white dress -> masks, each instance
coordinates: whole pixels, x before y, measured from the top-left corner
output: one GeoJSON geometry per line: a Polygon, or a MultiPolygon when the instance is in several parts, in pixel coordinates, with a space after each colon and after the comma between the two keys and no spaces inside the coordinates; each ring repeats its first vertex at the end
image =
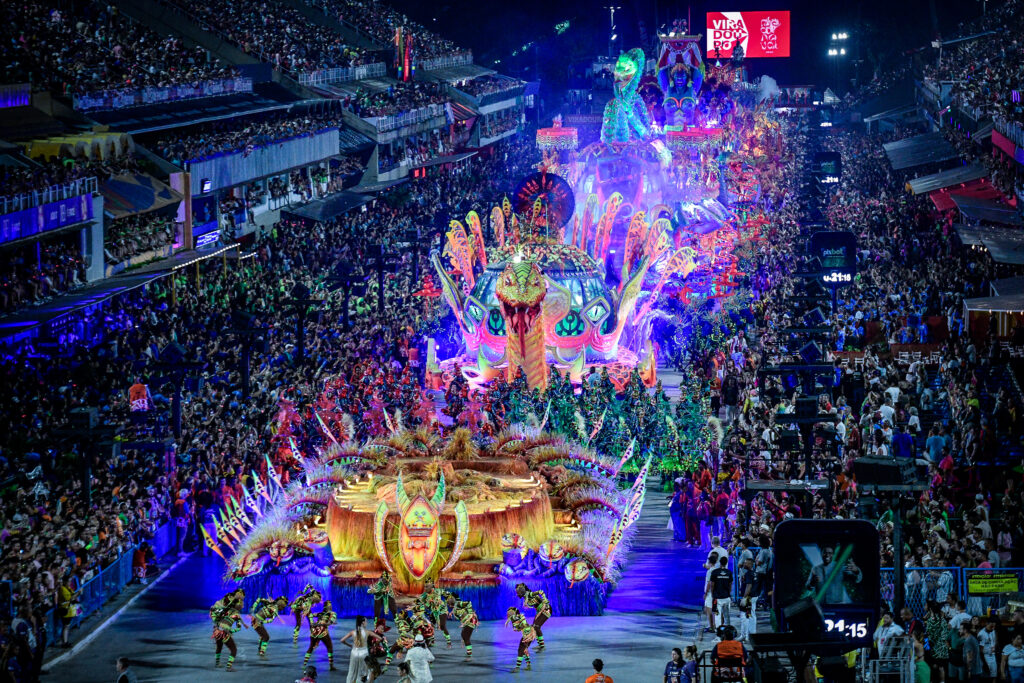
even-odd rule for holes
{"type": "Polygon", "coordinates": [[[368,675],[368,669],[364,660],[368,655],[368,640],[364,628],[360,628],[356,631],[350,656],[350,660],[346,683],[358,683],[362,677],[368,675]],[[358,645],[361,641],[362,645],[358,645]]]}

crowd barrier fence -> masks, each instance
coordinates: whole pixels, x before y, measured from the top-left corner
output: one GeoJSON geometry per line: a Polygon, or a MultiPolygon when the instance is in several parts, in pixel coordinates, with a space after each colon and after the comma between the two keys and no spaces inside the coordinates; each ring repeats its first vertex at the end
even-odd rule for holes
{"type": "Polygon", "coordinates": [[[386,75],[386,67],[384,63],[377,62],[353,67],[341,67],[325,69],[301,73],[298,76],[299,83],[308,86],[313,86],[382,77],[386,75]]]}
{"type": "MultiPolygon", "coordinates": [[[[117,596],[133,579],[132,561],[134,552],[138,546],[134,544],[128,548],[111,564],[102,570],[94,577],[80,587],[79,604],[79,613],[71,622],[72,629],[76,628],[82,621],[98,611],[111,599],[117,596]]],[[[154,538],[149,541],[158,559],[174,548],[175,536],[175,525],[169,522],[156,529],[154,538]]],[[[47,645],[53,645],[60,642],[62,627],[62,621],[56,608],[49,610],[44,617],[47,635],[47,645]]]]}
{"type": "Polygon", "coordinates": [[[0,216],[6,214],[64,200],[83,195],[96,193],[98,189],[98,182],[96,176],[91,176],[64,183],[17,194],[0,196],[0,216]]]}

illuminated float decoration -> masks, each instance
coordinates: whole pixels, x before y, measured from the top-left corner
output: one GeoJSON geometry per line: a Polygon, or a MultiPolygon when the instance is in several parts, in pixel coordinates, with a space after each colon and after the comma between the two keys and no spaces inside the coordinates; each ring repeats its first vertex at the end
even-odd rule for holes
{"type": "Polygon", "coordinates": [[[614,482],[625,461],[606,459],[585,445],[531,427],[514,426],[488,439],[460,428],[443,437],[430,427],[403,429],[399,415],[389,417],[390,433],[360,444],[352,431],[334,432],[315,411],[302,425],[303,441],[291,440],[295,467],[291,483],[283,484],[268,456],[266,474],[251,473],[240,500],[230,499],[216,517],[216,527],[202,529],[209,546],[227,560],[225,580],[243,587],[251,600],[260,595],[294,594],[310,583],[344,615],[368,614],[373,608],[367,589],[387,570],[401,605],[421,592],[428,579],[472,602],[481,618],[501,618],[514,599],[514,584],[524,580],[547,593],[558,615],[599,614],[619,577],[640,491],[646,486],[645,469],[631,492],[619,491],[614,482]]]}
{"type": "Polygon", "coordinates": [[[537,173],[523,181],[514,206],[507,200],[488,214],[498,245],[483,249],[479,217],[474,211],[465,217],[469,230],[458,220],[451,221],[444,253],[431,254],[436,273],[461,331],[465,350],[458,356],[428,363],[439,368],[447,384],[457,370],[477,386],[501,376],[511,381],[521,371],[531,388],[546,388],[552,367],[578,383],[590,368],[606,369],[613,382],[621,389],[635,367],[650,386],[655,382],[655,367],[646,318],[666,281],[675,274],[684,277],[694,268],[694,249],[671,250],[669,219],[648,220],[646,212],[637,212],[616,192],[599,212],[596,196],[588,198],[583,214],[567,225],[573,212],[573,195],[566,181],[555,174],[537,173]],[[615,253],[611,248],[612,230],[621,213],[631,217],[624,245],[615,253]],[[443,259],[451,260],[461,277],[453,276],[443,259]],[[644,294],[643,317],[634,315],[644,294]]]}

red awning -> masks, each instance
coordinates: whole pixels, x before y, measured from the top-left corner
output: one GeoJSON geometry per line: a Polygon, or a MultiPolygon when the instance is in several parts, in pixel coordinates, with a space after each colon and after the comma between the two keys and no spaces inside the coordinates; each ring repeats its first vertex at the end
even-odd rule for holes
{"type": "Polygon", "coordinates": [[[964,195],[980,199],[986,199],[995,200],[1003,198],[1002,193],[993,186],[987,177],[972,181],[956,186],[933,191],[929,195],[936,208],[940,210],[952,209],[956,207],[952,195],[964,195]]]}

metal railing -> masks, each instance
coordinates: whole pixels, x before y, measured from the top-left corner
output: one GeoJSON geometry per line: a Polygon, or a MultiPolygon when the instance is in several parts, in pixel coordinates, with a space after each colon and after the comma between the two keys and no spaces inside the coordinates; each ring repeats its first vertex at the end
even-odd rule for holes
{"type": "Polygon", "coordinates": [[[0,85],[0,108],[16,107],[29,105],[31,100],[31,84],[14,84],[0,85]]]}
{"type": "Polygon", "coordinates": [[[1000,118],[994,121],[994,128],[1001,134],[1012,141],[1018,147],[1024,148],[1024,126],[1019,123],[1000,118]]]}
{"type": "MultiPolygon", "coordinates": [[[[85,619],[101,609],[105,603],[118,595],[133,579],[132,561],[134,552],[138,546],[133,544],[123,552],[112,564],[101,570],[99,574],[81,586],[78,601],[80,606],[79,613],[72,621],[71,627],[75,628],[85,619]]],[[[150,543],[157,558],[161,557],[173,548],[175,528],[172,521],[159,527],[150,543]]],[[[53,645],[60,641],[62,626],[62,621],[57,609],[50,609],[45,616],[48,644],[53,645]]]]}
{"type": "Polygon", "coordinates": [[[389,116],[369,117],[363,119],[375,126],[378,132],[385,132],[397,129],[405,126],[414,125],[433,118],[445,115],[444,104],[432,104],[411,111],[389,116]]]}
{"type": "Polygon", "coordinates": [[[301,85],[311,86],[352,81],[380,77],[386,75],[386,64],[379,62],[346,68],[339,67],[298,74],[298,80],[301,85]]]}
{"type": "Polygon", "coordinates": [[[417,68],[423,71],[429,71],[473,64],[473,58],[472,51],[464,54],[446,56],[429,59],[419,60],[417,68]]]}
{"type": "Polygon", "coordinates": [[[98,182],[94,175],[63,184],[50,186],[39,190],[35,190],[14,195],[0,196],[0,215],[8,214],[13,212],[32,208],[86,194],[91,194],[97,192],[98,182]]]}
{"type": "Polygon", "coordinates": [[[159,87],[151,86],[140,88],[114,89],[91,92],[75,96],[73,102],[74,109],[81,111],[114,110],[159,103],[196,99],[236,93],[252,93],[252,78],[239,77],[235,78],[207,79],[193,83],[159,87]]]}

